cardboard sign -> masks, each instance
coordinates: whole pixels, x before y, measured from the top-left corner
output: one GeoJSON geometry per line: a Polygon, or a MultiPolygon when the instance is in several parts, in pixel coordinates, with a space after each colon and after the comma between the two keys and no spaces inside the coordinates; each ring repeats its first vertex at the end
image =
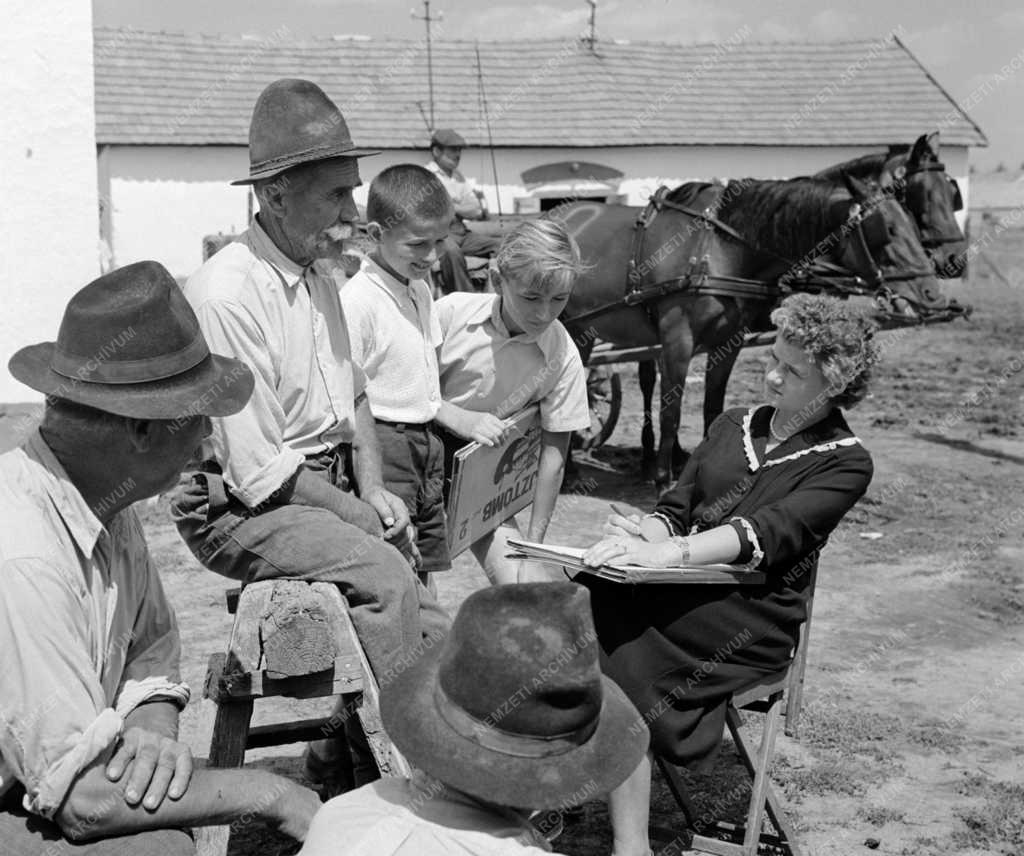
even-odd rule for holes
{"type": "Polygon", "coordinates": [[[490,447],[474,442],[455,452],[451,487],[447,505],[449,550],[453,558],[505,520],[533,502],[538,474],[541,440],[539,409],[535,405],[510,418],[512,425],[502,445],[490,447]]]}

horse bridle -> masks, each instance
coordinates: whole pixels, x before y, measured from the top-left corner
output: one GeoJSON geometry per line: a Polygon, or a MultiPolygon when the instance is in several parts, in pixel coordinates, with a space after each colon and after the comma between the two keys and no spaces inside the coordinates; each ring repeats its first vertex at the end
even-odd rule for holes
{"type": "MultiPolygon", "coordinates": [[[[840,232],[844,238],[852,233],[855,251],[864,263],[863,267],[871,271],[869,280],[839,265],[824,261],[818,255],[810,259],[797,261],[755,244],[715,216],[717,205],[710,206],[704,211],[697,211],[664,198],[664,186],[649,200],[648,209],[653,205],[655,209],[670,208],[696,218],[756,251],[771,257],[787,266],[787,271],[778,278],[778,282],[787,283],[796,280],[805,285],[811,285],[821,276],[825,283],[848,295],[857,294],[871,294],[885,287],[887,283],[906,281],[935,274],[931,268],[887,271],[875,261],[865,230],[865,222],[871,217],[881,215],[876,209],[884,197],[870,200],[863,204],[854,202],[840,232]]],[[[653,217],[646,217],[646,213],[637,222],[648,226],[653,217]]],[[[745,280],[749,282],[771,283],[763,280],[745,280]]]]}
{"type": "MultiPolygon", "coordinates": [[[[954,212],[963,210],[963,198],[958,182],[946,172],[946,167],[943,162],[931,161],[923,164],[919,163],[912,167],[902,166],[903,172],[902,176],[896,176],[896,180],[893,195],[906,208],[906,196],[907,184],[906,179],[915,174],[927,172],[941,172],[945,175],[945,179],[952,188],[953,192],[953,208],[954,212]]],[[[949,243],[959,243],[963,238],[951,235],[943,235],[936,238],[929,238],[926,246],[922,237],[922,244],[929,248],[933,248],[949,243]]]]}

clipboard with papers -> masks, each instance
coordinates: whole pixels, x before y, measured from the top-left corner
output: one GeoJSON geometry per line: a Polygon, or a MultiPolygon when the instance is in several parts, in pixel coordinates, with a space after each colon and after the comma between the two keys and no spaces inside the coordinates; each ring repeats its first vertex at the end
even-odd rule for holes
{"type": "Polygon", "coordinates": [[[547,564],[561,565],[573,577],[582,572],[617,583],[634,584],[723,584],[756,585],[765,583],[766,575],[761,572],[747,570],[740,566],[721,564],[703,566],[659,568],[624,564],[607,564],[596,568],[585,565],[582,558],[587,549],[537,543],[509,538],[508,544],[515,552],[511,557],[528,559],[547,564]]]}

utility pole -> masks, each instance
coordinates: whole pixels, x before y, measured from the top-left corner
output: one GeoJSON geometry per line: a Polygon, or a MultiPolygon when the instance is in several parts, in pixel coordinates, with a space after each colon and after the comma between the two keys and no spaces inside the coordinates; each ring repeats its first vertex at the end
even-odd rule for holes
{"type": "Polygon", "coordinates": [[[597,1],[595,0],[586,0],[590,7],[589,26],[589,34],[584,40],[592,52],[594,50],[596,42],[596,28],[595,30],[597,1]]]}
{"type": "Polygon", "coordinates": [[[432,66],[431,25],[432,21],[442,21],[444,12],[439,12],[436,17],[431,17],[430,10],[431,0],[423,0],[424,10],[424,16],[418,16],[415,9],[410,10],[411,18],[425,21],[428,72],[429,112],[429,129],[432,134],[435,129],[434,100],[432,66]]]}

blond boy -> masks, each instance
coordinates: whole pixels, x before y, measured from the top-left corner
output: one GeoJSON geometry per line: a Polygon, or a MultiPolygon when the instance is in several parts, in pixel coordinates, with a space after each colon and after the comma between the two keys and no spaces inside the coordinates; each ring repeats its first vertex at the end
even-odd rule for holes
{"type": "MultiPolygon", "coordinates": [[[[582,268],[578,247],[559,222],[542,220],[522,223],[503,240],[491,272],[496,294],[453,293],[439,300],[435,307],[444,339],[438,356],[443,400],[435,420],[443,427],[447,470],[455,450],[471,439],[491,446],[501,441],[507,429],[506,419],[532,404],[539,404],[542,438],[537,485],[526,535],[527,540],[543,541],[561,486],[571,432],[590,426],[584,368],[576,347],[564,326],[558,321],[582,268]]],[[[508,536],[520,534],[514,518],[509,518],[492,533],[473,544],[471,550],[494,585],[518,581],[519,564],[506,558],[508,536]]]]}

